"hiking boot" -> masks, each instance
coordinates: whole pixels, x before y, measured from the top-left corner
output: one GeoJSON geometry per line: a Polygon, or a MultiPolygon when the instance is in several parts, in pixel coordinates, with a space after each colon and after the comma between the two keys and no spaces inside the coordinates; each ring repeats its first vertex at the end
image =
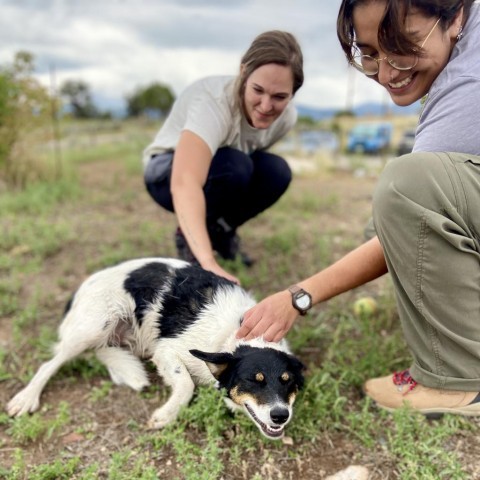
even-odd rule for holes
{"type": "Polygon", "coordinates": [[[480,394],[476,392],[471,392],[447,390],[440,390],[422,386],[413,379],[407,369],[385,377],[368,380],[364,385],[364,393],[374,400],[378,407],[391,411],[398,409],[405,405],[425,415],[432,414],[450,413],[471,416],[480,415],[480,394]]]}
{"type": "Polygon", "coordinates": [[[192,252],[179,226],[175,233],[175,243],[177,251],[177,256],[181,259],[191,263],[198,264],[198,262],[192,252]]]}
{"type": "Polygon", "coordinates": [[[214,223],[209,225],[208,230],[213,248],[224,260],[235,260],[238,255],[245,266],[249,267],[253,265],[254,261],[251,257],[240,249],[240,238],[236,233],[235,229],[231,227],[221,218],[214,223]]]}

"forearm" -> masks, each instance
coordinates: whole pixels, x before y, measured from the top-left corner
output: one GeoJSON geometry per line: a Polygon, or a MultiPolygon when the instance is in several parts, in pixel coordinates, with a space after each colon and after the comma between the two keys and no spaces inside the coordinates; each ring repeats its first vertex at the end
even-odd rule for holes
{"type": "Polygon", "coordinates": [[[212,157],[209,149],[205,142],[195,134],[187,130],[182,133],[174,155],[170,188],[175,212],[181,229],[193,254],[202,267],[207,268],[217,265],[212,248],[206,224],[206,200],[203,190],[207,177],[212,157]]]}
{"type": "MultiPolygon", "coordinates": [[[[382,248],[376,236],[375,238],[357,248],[332,265],[309,278],[297,283],[301,287],[311,294],[313,303],[319,303],[377,278],[386,273],[387,269],[382,248]]],[[[261,335],[268,341],[279,341],[289,331],[299,313],[292,306],[291,293],[287,290],[283,290],[266,298],[245,313],[243,323],[237,334],[238,338],[250,339],[261,335]]]]}
{"type": "Polygon", "coordinates": [[[182,185],[172,189],[172,196],[175,212],[181,229],[193,254],[200,264],[204,268],[214,262],[214,255],[206,226],[206,207],[204,194],[200,186],[194,185],[182,185]]]}
{"type": "Polygon", "coordinates": [[[382,248],[377,236],[352,251],[330,266],[320,272],[305,280],[297,283],[312,295],[313,303],[318,303],[324,301],[375,279],[388,272],[382,248]]]}

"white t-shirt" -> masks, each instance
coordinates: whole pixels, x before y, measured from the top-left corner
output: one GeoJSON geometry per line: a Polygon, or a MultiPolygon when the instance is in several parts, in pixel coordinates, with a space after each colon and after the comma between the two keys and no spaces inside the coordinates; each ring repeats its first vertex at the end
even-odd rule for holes
{"type": "Polygon", "coordinates": [[[175,102],[169,115],[154,140],[143,152],[143,162],[145,167],[152,155],[175,150],[181,134],[185,130],[193,132],[205,141],[213,156],[219,148],[228,146],[248,154],[261,149],[267,149],[286,134],[295,124],[297,117],[297,112],[291,101],[280,116],[266,129],[256,129],[249,124],[239,110],[235,108],[235,97],[234,86],[236,77],[230,76],[213,76],[204,78],[193,83],[181,94],[175,102]]]}

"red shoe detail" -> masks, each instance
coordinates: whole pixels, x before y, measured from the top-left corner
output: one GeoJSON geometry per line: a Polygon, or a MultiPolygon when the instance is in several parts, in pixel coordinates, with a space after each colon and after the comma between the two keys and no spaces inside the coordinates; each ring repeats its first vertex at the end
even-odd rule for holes
{"type": "Polygon", "coordinates": [[[393,383],[398,386],[408,385],[409,386],[407,391],[403,393],[402,392],[402,396],[407,394],[415,388],[418,383],[412,378],[408,369],[405,370],[400,372],[394,372],[393,375],[393,383]]]}

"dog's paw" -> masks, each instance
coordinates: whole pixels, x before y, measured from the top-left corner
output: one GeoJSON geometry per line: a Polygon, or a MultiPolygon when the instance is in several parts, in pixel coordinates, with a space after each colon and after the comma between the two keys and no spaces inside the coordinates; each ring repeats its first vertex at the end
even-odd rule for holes
{"type": "Polygon", "coordinates": [[[113,382],[117,385],[124,385],[129,387],[136,391],[140,391],[149,386],[150,384],[149,380],[143,372],[137,375],[133,375],[127,376],[123,375],[118,372],[109,369],[110,376],[113,382]]]}
{"type": "Polygon", "coordinates": [[[139,392],[150,385],[149,381],[143,378],[139,378],[141,379],[133,379],[126,385],[129,387],[139,392]]]}
{"type": "Polygon", "coordinates": [[[174,421],[178,415],[178,411],[173,411],[169,409],[160,408],[155,411],[150,418],[147,425],[147,429],[160,429],[166,426],[174,421]]]}
{"type": "Polygon", "coordinates": [[[8,415],[12,417],[21,415],[38,410],[40,403],[39,396],[29,394],[27,391],[23,390],[11,399],[6,408],[8,415]]]}
{"type": "Polygon", "coordinates": [[[107,366],[112,381],[117,385],[125,385],[137,391],[141,391],[143,388],[147,387],[150,383],[146,372],[141,361],[130,352],[116,347],[108,347],[99,349],[96,353],[99,360],[107,366]]]}

